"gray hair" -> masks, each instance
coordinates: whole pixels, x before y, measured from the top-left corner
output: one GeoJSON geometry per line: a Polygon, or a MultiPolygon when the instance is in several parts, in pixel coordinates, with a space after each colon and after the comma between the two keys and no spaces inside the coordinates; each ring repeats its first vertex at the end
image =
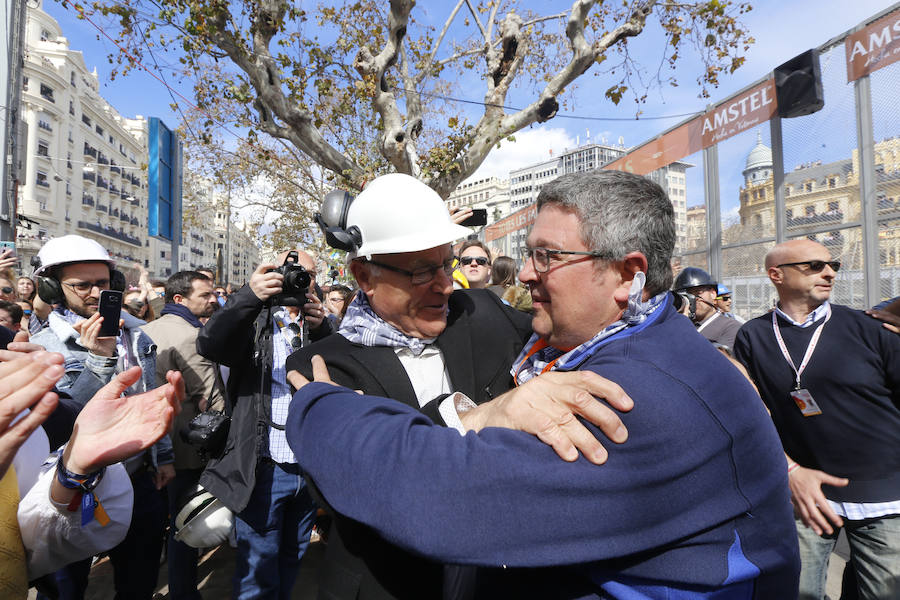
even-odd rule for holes
{"type": "Polygon", "coordinates": [[[673,207],[662,187],[644,177],[616,170],[594,170],[563,175],[543,187],[537,199],[537,210],[552,204],[574,211],[581,221],[581,240],[592,251],[601,253],[601,259],[620,262],[630,252],[638,251],[644,254],[648,262],[645,288],[652,296],[670,288],[673,278],[670,262],[675,242],[675,228],[673,207]]]}

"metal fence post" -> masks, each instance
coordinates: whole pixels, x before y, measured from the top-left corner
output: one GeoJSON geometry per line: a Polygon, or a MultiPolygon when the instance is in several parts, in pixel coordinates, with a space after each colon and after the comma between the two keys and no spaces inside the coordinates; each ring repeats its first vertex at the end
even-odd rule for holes
{"type": "Polygon", "coordinates": [[[880,269],[877,215],[877,185],[874,161],[874,140],[870,76],[865,76],[858,79],[854,83],[859,164],[860,171],[859,190],[861,206],[861,232],[863,244],[863,272],[865,279],[865,306],[871,306],[876,303],[880,297],[880,269]]]}
{"type": "Polygon", "coordinates": [[[703,151],[704,185],[704,195],[707,209],[706,213],[707,223],[707,249],[709,273],[717,281],[721,279],[722,274],[721,247],[722,243],[721,228],[721,218],[718,161],[718,147],[714,144],[703,151]]]}
{"type": "Polygon", "coordinates": [[[776,113],[769,121],[773,164],[774,209],[775,237],[775,243],[779,244],[785,241],[786,219],[784,188],[784,154],[781,117],[776,113]]]}

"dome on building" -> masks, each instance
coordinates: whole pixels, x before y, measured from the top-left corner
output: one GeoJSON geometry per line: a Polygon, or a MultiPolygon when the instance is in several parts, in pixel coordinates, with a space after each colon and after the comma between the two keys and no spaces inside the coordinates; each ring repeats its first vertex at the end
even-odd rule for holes
{"type": "Polygon", "coordinates": [[[773,165],[772,152],[770,148],[763,144],[761,134],[758,130],[757,135],[757,144],[749,153],[746,160],[745,171],[762,168],[771,168],[773,165]]]}

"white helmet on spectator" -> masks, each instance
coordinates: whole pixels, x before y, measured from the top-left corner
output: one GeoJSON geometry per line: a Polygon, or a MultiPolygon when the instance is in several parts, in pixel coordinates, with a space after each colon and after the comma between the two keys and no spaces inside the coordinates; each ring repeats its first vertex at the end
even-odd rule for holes
{"type": "Polygon", "coordinates": [[[211,548],[219,545],[227,539],[233,524],[233,513],[207,490],[198,484],[189,490],[181,501],[181,506],[175,518],[175,539],[195,548],[211,548]]]}
{"type": "Polygon", "coordinates": [[[472,231],[453,222],[443,200],[436,192],[420,180],[405,174],[393,173],[376,178],[353,200],[347,213],[346,224],[348,229],[356,227],[362,242],[359,247],[348,255],[348,259],[360,257],[370,258],[375,254],[388,254],[421,251],[445,244],[467,236],[472,231]]]}
{"type": "Polygon", "coordinates": [[[94,240],[78,235],[71,234],[51,239],[46,242],[37,254],[37,260],[33,263],[36,268],[34,272],[35,277],[41,275],[50,268],[54,266],[72,263],[93,262],[106,262],[112,270],[115,266],[115,262],[111,258],[107,250],[94,240]]]}

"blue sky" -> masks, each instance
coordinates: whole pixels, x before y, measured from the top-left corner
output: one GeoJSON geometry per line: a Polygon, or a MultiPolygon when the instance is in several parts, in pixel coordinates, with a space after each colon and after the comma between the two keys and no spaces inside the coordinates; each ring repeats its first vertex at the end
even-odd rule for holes
{"type": "MultiPolygon", "coordinates": [[[[858,23],[892,5],[888,2],[868,0],[764,0],[752,3],[754,9],[743,18],[756,41],[747,54],[746,64],[733,75],[725,76],[709,100],[700,99],[695,81],[700,66],[686,50],[675,74],[681,86],[652,90],[641,108],[645,117],[700,112],[709,101],[714,103],[766,76],[774,67],[800,53],[850,29],[858,23]]],[[[564,114],[625,119],[620,121],[567,119],[561,115],[543,126],[534,126],[516,135],[516,144],[506,143],[489,157],[477,175],[505,175],[509,170],[548,158],[550,148],[557,152],[586,141],[588,133],[594,142],[604,138],[612,144],[621,136],[627,146],[635,145],[681,122],[683,117],[661,120],[634,120],[636,105],[627,95],[617,107],[602,97],[610,82],[590,72],[579,80],[571,104],[564,109],[564,114]]],[[[163,84],[136,69],[128,76],[109,83],[108,75],[112,67],[106,56],[116,48],[91,25],[75,18],[73,12],[54,1],[47,1],[43,8],[58,20],[73,49],[82,51],[89,69],[96,66],[101,80],[101,92],[123,116],[159,116],[172,127],[179,125],[179,117],[170,107],[172,100],[163,84]]],[[[828,161],[849,156],[849,148],[855,140],[855,126],[847,106],[847,93],[852,107],[852,87],[840,81],[843,71],[843,48],[839,48],[823,59],[823,71],[826,75],[826,108],[818,115],[785,123],[787,167],[808,157],[828,161]]],[[[723,190],[739,184],[745,156],[756,142],[756,130],[720,145],[720,166],[724,165],[723,190]]],[[[631,52],[650,65],[657,62],[662,35],[651,27],[631,45],[631,52]]],[[[448,2],[422,1],[416,8],[418,18],[438,23],[444,18],[448,2]]],[[[689,205],[702,203],[700,162],[697,168],[689,170],[689,205]]],[[[474,101],[482,100],[483,88],[466,83],[453,94],[474,101]]],[[[530,2],[542,12],[568,9],[570,2],[530,2]]],[[[880,126],[882,135],[897,134],[897,122],[885,118],[880,126]]],[[[508,100],[511,105],[523,106],[530,98],[514,89],[508,100]]],[[[190,99],[190,88],[168,76],[169,83],[190,99]]],[[[723,211],[733,210],[736,204],[723,197],[723,211]]],[[[173,61],[171,56],[157,53],[157,61],[173,61]]],[[[768,143],[768,127],[761,128],[764,140],[768,143]]]]}

